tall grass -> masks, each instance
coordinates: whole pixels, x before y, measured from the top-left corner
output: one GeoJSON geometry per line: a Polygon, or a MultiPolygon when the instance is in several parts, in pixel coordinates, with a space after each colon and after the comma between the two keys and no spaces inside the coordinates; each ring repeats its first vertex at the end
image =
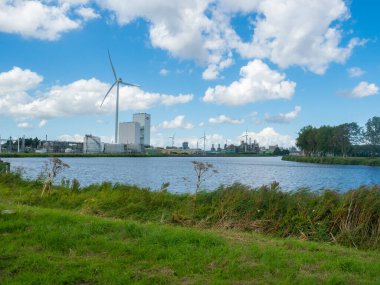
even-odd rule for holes
{"type": "Polygon", "coordinates": [[[83,213],[101,216],[133,219],[138,221],[151,222],[210,228],[235,229],[260,232],[283,237],[297,237],[301,239],[336,243],[350,247],[380,249],[380,187],[376,185],[369,187],[361,187],[342,193],[328,189],[318,192],[314,192],[307,189],[300,189],[289,192],[283,192],[277,183],[262,187],[254,188],[240,184],[235,184],[228,186],[221,186],[212,192],[202,191],[198,193],[196,206],[194,209],[193,194],[174,194],[164,190],[156,191],[131,185],[115,184],[106,182],[85,187],[80,187],[79,182],[65,183],[60,186],[55,186],[51,195],[40,198],[40,192],[43,185],[38,181],[27,181],[21,178],[20,174],[0,175],[0,197],[5,200],[21,204],[51,208],[71,209],[83,213]]]}

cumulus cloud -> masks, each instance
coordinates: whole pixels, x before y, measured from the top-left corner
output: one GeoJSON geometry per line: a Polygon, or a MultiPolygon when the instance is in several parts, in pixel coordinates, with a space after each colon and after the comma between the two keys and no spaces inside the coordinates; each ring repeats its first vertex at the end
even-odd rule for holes
{"type": "Polygon", "coordinates": [[[379,87],[375,84],[371,83],[373,84],[367,83],[369,82],[362,81],[352,90],[351,95],[353,97],[358,98],[370,96],[378,94],[379,90],[379,87]]]}
{"type": "Polygon", "coordinates": [[[256,5],[241,7],[245,13],[251,13],[255,11],[259,14],[254,23],[253,37],[251,42],[238,42],[236,48],[242,56],[249,58],[255,57],[262,58],[267,58],[284,69],[293,65],[301,66],[317,74],[323,74],[331,62],[342,63],[350,56],[354,46],[362,45],[366,42],[357,38],[352,38],[346,46],[341,46],[343,32],[339,27],[339,23],[346,21],[350,16],[349,11],[344,0],[323,0],[319,1],[299,0],[286,1],[278,0],[262,0],[256,5]]]}
{"type": "Polygon", "coordinates": [[[358,77],[362,76],[365,72],[365,71],[358,67],[354,67],[347,69],[347,70],[349,77],[353,78],[354,77],[358,77]]]}
{"type": "Polygon", "coordinates": [[[235,81],[228,86],[218,85],[213,88],[208,88],[202,100],[206,102],[238,106],[259,101],[281,99],[289,99],[294,95],[296,84],[295,82],[285,80],[285,75],[272,70],[264,63],[260,60],[255,60],[250,62],[245,66],[240,69],[240,75],[241,77],[239,81],[235,81]]]}
{"type": "MultiPolygon", "coordinates": [[[[269,146],[277,145],[281,147],[290,147],[295,145],[295,139],[288,135],[284,135],[280,134],[270,127],[267,127],[258,132],[247,132],[248,137],[251,138],[252,141],[256,140],[259,144],[260,146],[264,146],[268,147],[269,146]]],[[[244,133],[242,133],[240,137],[244,136],[246,135],[245,131],[244,133]]]]}
{"type": "Polygon", "coordinates": [[[40,121],[38,125],[40,128],[44,127],[47,123],[48,121],[43,119],[43,120],[40,121]]]}
{"type": "Polygon", "coordinates": [[[81,28],[86,21],[100,17],[100,13],[108,12],[108,21],[114,19],[121,25],[127,25],[138,19],[143,19],[148,23],[150,43],[153,47],[165,50],[174,57],[182,59],[191,59],[206,67],[202,75],[205,80],[218,79],[222,71],[233,63],[234,53],[249,59],[267,59],[283,68],[298,66],[322,75],[331,63],[343,63],[349,58],[355,46],[361,45],[365,42],[357,38],[346,38],[341,26],[351,16],[345,0],[322,0],[318,1],[302,0],[255,0],[251,1],[237,0],[184,0],[180,1],[136,0],[121,1],[117,0],[64,0],[52,1],[22,0],[2,1],[0,3],[0,31],[46,40],[56,40],[65,32],[81,28]],[[240,14],[255,19],[250,22],[252,32],[251,40],[244,41],[231,24],[233,17],[240,14]],[[343,40],[348,44],[342,44],[343,40]]]}
{"type": "Polygon", "coordinates": [[[340,24],[350,18],[349,10],[344,0],[323,0],[319,1],[299,0],[284,1],[280,0],[264,0],[244,1],[220,0],[222,1],[208,0],[159,1],[153,0],[143,2],[136,0],[127,1],[107,0],[97,0],[98,4],[115,15],[118,22],[123,25],[131,22],[137,18],[145,18],[150,24],[150,39],[153,46],[166,50],[175,57],[193,59],[208,65],[203,74],[203,79],[213,79],[218,78],[221,71],[232,63],[232,53],[236,52],[249,59],[257,58],[268,59],[283,68],[295,65],[302,67],[318,74],[323,74],[331,63],[342,63],[346,61],[355,46],[365,44],[362,40],[355,38],[348,39],[348,44],[342,46],[342,41],[344,34],[340,24]],[[246,42],[241,39],[231,24],[231,19],[238,14],[255,17],[251,23],[252,27],[252,40],[246,42]]]}
{"type": "Polygon", "coordinates": [[[225,115],[219,115],[218,117],[212,118],[209,119],[208,122],[214,124],[240,124],[244,123],[244,119],[233,119],[225,115]]]}
{"type": "Polygon", "coordinates": [[[21,122],[17,124],[17,127],[20,128],[25,129],[29,129],[33,127],[30,123],[26,122],[21,122]]]}
{"type": "Polygon", "coordinates": [[[86,21],[98,18],[100,18],[100,16],[94,9],[86,7],[78,7],[80,8],[76,9],[76,13],[82,17],[86,21]]]}
{"type": "Polygon", "coordinates": [[[265,121],[269,123],[288,123],[295,119],[299,114],[301,110],[301,107],[299,106],[295,106],[294,110],[287,113],[281,113],[278,115],[273,116],[268,114],[265,114],[265,121]]]}
{"type": "Polygon", "coordinates": [[[87,1],[43,1],[31,0],[27,1],[23,0],[16,0],[14,1],[0,1],[0,32],[18,34],[24,37],[29,37],[44,40],[56,40],[60,38],[61,34],[73,30],[80,28],[85,21],[96,18],[97,16],[96,12],[92,9],[83,7],[78,9],[77,12],[81,18],[72,18],[72,12],[78,4],[83,4],[87,1]]]}
{"type": "Polygon", "coordinates": [[[189,102],[193,99],[193,95],[191,94],[179,94],[178,96],[168,95],[161,95],[161,103],[166,106],[170,106],[178,104],[184,104],[189,102]]]}
{"type": "Polygon", "coordinates": [[[174,129],[178,128],[185,129],[192,129],[194,126],[190,123],[186,123],[185,120],[185,116],[183,115],[178,115],[180,116],[176,116],[173,120],[168,121],[166,120],[162,122],[158,125],[158,128],[169,129],[174,129]]]}
{"type": "MultiPolygon", "coordinates": [[[[115,106],[115,91],[111,92],[101,108],[100,106],[103,98],[110,86],[106,83],[100,81],[94,78],[87,80],[83,79],[64,85],[56,85],[50,88],[46,91],[39,91],[37,96],[31,92],[42,82],[43,77],[34,72],[16,67],[7,72],[0,73],[0,113],[11,115],[17,118],[22,117],[46,119],[50,118],[59,117],[105,113],[110,113],[114,112],[115,106]]],[[[187,94],[181,94],[177,96],[157,93],[147,92],[139,88],[126,86],[120,88],[120,103],[119,107],[121,111],[128,110],[146,110],[155,106],[163,105],[168,106],[187,103],[193,99],[193,95],[187,94]]]]}

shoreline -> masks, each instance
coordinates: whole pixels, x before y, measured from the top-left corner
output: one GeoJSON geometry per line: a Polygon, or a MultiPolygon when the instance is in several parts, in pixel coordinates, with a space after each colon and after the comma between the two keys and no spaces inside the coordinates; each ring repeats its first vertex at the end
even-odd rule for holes
{"type": "Polygon", "coordinates": [[[284,156],[283,155],[282,160],[287,161],[305,163],[323,164],[338,165],[354,165],[373,166],[377,167],[380,166],[380,158],[378,157],[373,158],[367,157],[318,157],[296,156],[284,156]]]}

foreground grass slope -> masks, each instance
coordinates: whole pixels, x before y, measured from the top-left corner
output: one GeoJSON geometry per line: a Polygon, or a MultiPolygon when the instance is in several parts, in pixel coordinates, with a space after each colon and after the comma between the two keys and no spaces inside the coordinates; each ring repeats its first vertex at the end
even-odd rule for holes
{"type": "Polygon", "coordinates": [[[16,206],[2,199],[0,209],[12,209],[14,214],[0,214],[0,284],[7,284],[242,284],[380,284],[380,252],[361,251],[332,245],[288,239],[277,239],[265,237],[259,234],[230,231],[202,230],[155,224],[145,224],[124,220],[91,216],[69,211],[26,206],[16,206]]]}

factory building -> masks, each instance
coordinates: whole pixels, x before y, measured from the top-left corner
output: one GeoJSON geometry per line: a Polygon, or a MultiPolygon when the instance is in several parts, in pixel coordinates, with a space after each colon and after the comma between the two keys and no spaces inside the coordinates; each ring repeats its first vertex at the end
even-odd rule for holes
{"type": "Polygon", "coordinates": [[[138,151],[138,149],[142,150],[144,146],[149,148],[150,144],[150,124],[151,118],[150,114],[142,113],[133,114],[133,122],[124,122],[119,124],[119,143],[123,144],[128,145],[128,149],[135,150],[133,151],[138,151]]]}
{"type": "Polygon", "coordinates": [[[141,124],[140,125],[140,144],[145,145],[143,146],[149,147],[150,145],[150,126],[151,118],[150,114],[144,113],[135,113],[137,114],[133,114],[133,122],[141,124]]]}
{"type": "Polygon", "coordinates": [[[89,135],[85,135],[84,139],[83,148],[83,153],[99,153],[103,152],[104,146],[102,142],[101,141],[100,137],[89,135]]]}
{"type": "Polygon", "coordinates": [[[141,129],[141,125],[137,122],[124,122],[119,124],[119,142],[122,144],[140,144],[141,138],[140,139],[141,129]]]}

